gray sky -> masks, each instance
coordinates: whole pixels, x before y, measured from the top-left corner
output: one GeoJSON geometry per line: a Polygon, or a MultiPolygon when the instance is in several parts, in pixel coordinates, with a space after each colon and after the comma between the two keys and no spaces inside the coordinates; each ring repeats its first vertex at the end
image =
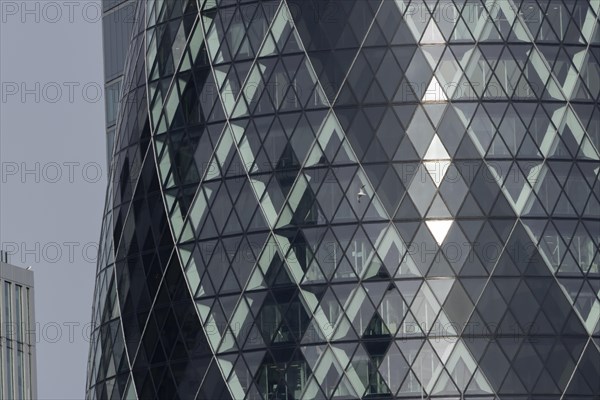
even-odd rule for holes
{"type": "Polygon", "coordinates": [[[2,86],[0,125],[0,241],[4,249],[13,253],[10,263],[21,266],[32,266],[35,273],[35,301],[38,338],[38,394],[40,399],[80,399],[84,397],[87,363],[89,324],[94,281],[96,254],[105,195],[106,171],[103,94],[98,92],[102,85],[102,68],[100,1],[20,1],[0,0],[0,78],[2,86]]]}

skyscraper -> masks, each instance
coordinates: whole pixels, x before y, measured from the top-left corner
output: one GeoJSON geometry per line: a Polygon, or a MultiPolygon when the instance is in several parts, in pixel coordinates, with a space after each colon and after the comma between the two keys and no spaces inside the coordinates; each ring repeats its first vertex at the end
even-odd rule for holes
{"type": "Polygon", "coordinates": [[[352,399],[356,398],[591,399],[600,395],[600,178],[600,26],[600,1],[548,0],[370,0],[158,1],[138,1],[119,110],[94,301],[88,387],[88,399],[352,399]]]}
{"type": "Polygon", "coordinates": [[[9,400],[37,400],[36,357],[35,345],[36,341],[36,328],[34,312],[33,272],[9,264],[8,255],[4,251],[0,251],[0,368],[0,398],[9,400]]]}

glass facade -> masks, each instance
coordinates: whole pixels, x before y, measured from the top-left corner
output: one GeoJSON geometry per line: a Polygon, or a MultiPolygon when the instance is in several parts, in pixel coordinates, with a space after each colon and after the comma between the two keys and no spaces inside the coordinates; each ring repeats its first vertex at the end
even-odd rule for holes
{"type": "Polygon", "coordinates": [[[0,261],[0,399],[31,400],[37,399],[36,382],[35,345],[36,341],[35,332],[35,325],[33,311],[33,273],[0,261]]]}
{"type": "Polygon", "coordinates": [[[137,1],[119,108],[97,276],[87,386],[89,399],[424,399],[594,399],[600,396],[600,134],[600,0],[576,0],[146,0],[137,1]]]}

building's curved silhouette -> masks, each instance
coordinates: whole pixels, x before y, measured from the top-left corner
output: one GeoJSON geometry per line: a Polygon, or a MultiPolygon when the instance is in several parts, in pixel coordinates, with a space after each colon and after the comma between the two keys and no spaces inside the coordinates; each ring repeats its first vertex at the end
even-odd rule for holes
{"type": "Polygon", "coordinates": [[[600,108],[600,33],[600,1],[432,0],[231,0],[165,1],[139,1],[125,70],[97,276],[87,395],[89,399],[350,399],[360,398],[589,399],[600,397],[600,180],[600,108]]]}

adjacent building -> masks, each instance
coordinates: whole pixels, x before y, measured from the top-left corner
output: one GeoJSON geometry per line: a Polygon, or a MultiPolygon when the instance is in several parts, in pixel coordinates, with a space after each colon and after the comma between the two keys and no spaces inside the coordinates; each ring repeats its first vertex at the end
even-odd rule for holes
{"type": "Polygon", "coordinates": [[[35,343],[36,345],[34,307],[34,279],[32,271],[10,265],[6,252],[0,252],[0,398],[10,400],[37,400],[36,360],[35,343]]]}
{"type": "Polygon", "coordinates": [[[600,394],[600,107],[600,0],[247,0],[138,0],[125,62],[97,275],[88,375],[88,399],[479,399],[597,399],[600,394]]]}
{"type": "Polygon", "coordinates": [[[104,71],[105,109],[107,142],[107,156],[109,165],[112,154],[117,114],[120,103],[120,97],[124,66],[134,21],[136,4],[134,0],[104,0],[102,3],[103,19],[104,71]]]}

